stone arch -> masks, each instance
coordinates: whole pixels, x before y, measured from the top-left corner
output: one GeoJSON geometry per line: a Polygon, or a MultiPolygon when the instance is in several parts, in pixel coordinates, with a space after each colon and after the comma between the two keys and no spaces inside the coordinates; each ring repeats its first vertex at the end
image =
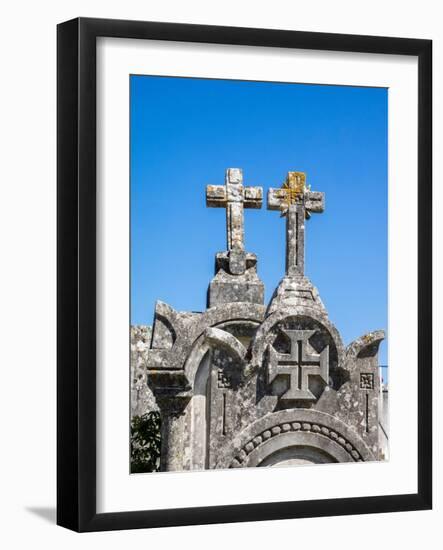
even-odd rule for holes
{"type": "MultiPolygon", "coordinates": [[[[287,331],[299,330],[312,330],[312,335],[309,339],[309,346],[318,356],[326,349],[327,357],[322,376],[311,376],[309,380],[309,392],[318,399],[323,392],[326,385],[338,390],[349,378],[349,374],[346,368],[345,349],[339,333],[335,327],[329,320],[324,311],[315,307],[297,306],[295,307],[283,307],[270,314],[261,325],[257,331],[251,346],[251,360],[247,370],[247,376],[254,376],[258,371],[261,382],[260,389],[261,393],[271,391],[273,395],[284,395],[289,387],[285,381],[281,379],[276,381],[271,390],[266,387],[266,378],[274,352],[286,354],[291,353],[295,344],[289,345],[287,331]]],[[[262,395],[257,395],[258,401],[262,395]]]]}
{"type": "Polygon", "coordinates": [[[373,454],[360,437],[343,423],[329,414],[314,410],[306,409],[288,409],[269,414],[256,421],[242,432],[225,450],[217,463],[217,468],[227,468],[256,466],[261,464],[278,451],[291,448],[295,450],[306,448],[311,448],[331,458],[330,462],[359,462],[375,460],[373,454]]]}
{"type": "MultiPolygon", "coordinates": [[[[190,446],[193,455],[189,457],[190,469],[208,469],[208,426],[211,408],[208,399],[208,382],[210,374],[211,349],[213,345],[226,349],[241,360],[246,353],[246,349],[240,341],[230,333],[223,330],[226,325],[233,325],[233,319],[224,319],[223,311],[220,306],[211,316],[207,316],[207,320],[215,323],[208,327],[203,323],[199,323],[199,335],[191,347],[184,365],[184,371],[193,390],[192,397],[187,409],[188,415],[187,423],[190,429],[190,446]]],[[[253,308],[249,315],[245,312],[242,317],[235,319],[235,323],[253,324],[258,325],[260,321],[256,318],[262,314],[262,308],[253,308]]]]}
{"type": "Polygon", "coordinates": [[[291,458],[296,460],[303,455],[304,449],[310,449],[314,451],[313,454],[321,455],[326,459],[322,462],[350,462],[355,461],[351,455],[336,441],[324,435],[320,432],[316,433],[309,430],[304,431],[302,427],[295,430],[291,426],[287,432],[281,432],[277,435],[273,435],[271,430],[271,436],[261,444],[254,448],[249,454],[245,466],[251,467],[267,465],[265,463],[276,454],[286,450],[290,451],[285,459],[291,458]]]}
{"type": "Polygon", "coordinates": [[[223,329],[225,325],[231,325],[234,323],[253,323],[259,325],[263,319],[264,311],[264,306],[253,304],[233,303],[215,307],[208,310],[203,314],[193,326],[189,327],[187,342],[180,343],[177,339],[176,346],[171,350],[174,357],[174,361],[178,368],[184,368],[185,375],[191,386],[193,386],[197,370],[201,360],[208,347],[207,336],[205,333],[208,328],[216,328],[223,329]]]}
{"type": "Polygon", "coordinates": [[[190,458],[190,464],[192,470],[197,469],[199,470],[207,468],[208,426],[208,405],[207,398],[210,363],[210,352],[209,345],[207,344],[200,349],[199,355],[203,354],[195,378],[193,396],[190,403],[190,431],[192,455],[190,458]]]}
{"type": "Polygon", "coordinates": [[[288,466],[304,464],[313,464],[332,463],[337,461],[332,456],[316,447],[312,447],[305,445],[301,446],[292,446],[282,448],[269,455],[256,466],[261,467],[271,467],[288,466]]]}
{"type": "Polygon", "coordinates": [[[283,307],[277,310],[266,318],[257,331],[251,349],[251,361],[252,369],[260,368],[267,346],[272,343],[274,336],[273,331],[277,325],[290,319],[294,319],[298,317],[310,318],[323,327],[330,335],[331,339],[334,343],[337,351],[337,360],[338,366],[344,366],[345,349],[340,335],[336,328],[329,320],[325,313],[317,308],[311,308],[304,306],[298,306],[294,307],[283,307]]]}

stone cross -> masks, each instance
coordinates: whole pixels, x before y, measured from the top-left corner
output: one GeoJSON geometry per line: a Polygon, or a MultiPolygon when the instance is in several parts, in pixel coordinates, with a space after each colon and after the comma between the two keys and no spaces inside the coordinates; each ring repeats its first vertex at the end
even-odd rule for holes
{"type": "Polygon", "coordinates": [[[307,351],[308,341],[316,331],[314,330],[287,330],[281,329],[284,334],[290,339],[291,346],[289,354],[278,354],[270,344],[269,349],[268,382],[272,383],[277,376],[282,374],[289,375],[289,389],[279,398],[282,400],[305,400],[312,401],[317,399],[309,389],[309,376],[314,375],[318,375],[327,385],[329,376],[329,346],[325,346],[320,354],[309,354],[307,351]]]}
{"type": "Polygon", "coordinates": [[[300,275],[304,275],[304,261],[305,219],[309,219],[311,213],[320,213],[324,211],[324,193],[318,192],[312,192],[306,185],[306,174],[302,172],[288,172],[286,180],[282,187],[278,189],[270,188],[268,192],[268,203],[267,208],[270,210],[281,210],[282,216],[286,216],[286,274],[289,276],[300,275]]]}
{"type": "Polygon", "coordinates": [[[229,266],[231,274],[240,275],[244,273],[246,268],[246,256],[244,244],[244,208],[253,208],[257,209],[261,208],[263,192],[262,187],[244,187],[242,170],[237,168],[230,168],[226,170],[225,185],[208,185],[206,189],[206,203],[208,207],[221,207],[226,208],[227,246],[229,253],[229,266]]]}

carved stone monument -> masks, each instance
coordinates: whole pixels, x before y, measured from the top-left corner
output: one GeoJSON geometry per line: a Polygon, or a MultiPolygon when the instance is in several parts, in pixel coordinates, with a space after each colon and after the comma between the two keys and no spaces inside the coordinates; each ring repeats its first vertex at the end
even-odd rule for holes
{"type": "Polygon", "coordinates": [[[224,186],[208,185],[206,191],[207,206],[226,208],[227,251],[216,254],[215,275],[209,286],[207,310],[199,313],[180,312],[165,303],[157,302],[150,346],[136,363],[139,371],[142,356],[146,364],[147,380],[161,414],[162,426],[161,470],[167,471],[334,462],[352,462],[380,460],[379,421],[380,381],[377,354],[383,331],[368,333],[345,347],[337,330],[332,323],[316,289],[304,273],[305,225],[311,214],[324,211],[324,194],[312,191],[307,187],[305,173],[290,171],[282,187],[268,191],[268,210],[279,210],[286,219],[286,271],[267,308],[264,304],[264,287],[257,274],[257,256],[244,250],[244,208],[260,208],[262,204],[262,187],[244,187],[242,170],[227,169],[224,186]]]}

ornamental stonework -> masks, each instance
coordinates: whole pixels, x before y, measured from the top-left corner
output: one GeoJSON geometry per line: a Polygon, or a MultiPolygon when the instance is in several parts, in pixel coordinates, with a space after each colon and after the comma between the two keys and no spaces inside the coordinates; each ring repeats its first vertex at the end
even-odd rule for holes
{"type": "Polygon", "coordinates": [[[289,172],[281,185],[267,191],[267,209],[279,211],[285,222],[286,267],[269,303],[264,304],[264,286],[258,275],[258,257],[245,248],[244,219],[249,209],[260,209],[263,204],[264,188],[250,184],[240,168],[228,168],[223,185],[211,182],[206,188],[206,205],[226,210],[226,250],[215,253],[215,273],[208,290],[207,310],[199,312],[181,312],[160,301],[156,303],[152,334],[144,327],[132,328],[132,410],[138,414],[156,407],[161,415],[161,470],[170,471],[345,462],[364,462],[382,459],[379,428],[380,388],[378,349],[384,337],[383,331],[372,331],[346,346],[328,314],[317,289],[305,274],[305,236],[313,214],[321,214],[325,209],[325,193],[311,190],[306,173],[289,172]]]}

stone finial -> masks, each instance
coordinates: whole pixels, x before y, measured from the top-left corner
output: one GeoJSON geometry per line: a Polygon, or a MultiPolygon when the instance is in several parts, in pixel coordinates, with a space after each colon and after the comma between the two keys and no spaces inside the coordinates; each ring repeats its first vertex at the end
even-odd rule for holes
{"type": "Polygon", "coordinates": [[[280,189],[270,188],[268,192],[268,201],[267,208],[270,210],[281,210],[282,216],[286,216],[286,274],[289,276],[299,275],[304,276],[304,245],[305,219],[309,219],[311,213],[320,213],[324,211],[324,193],[311,191],[309,186],[306,185],[306,174],[302,172],[288,172],[287,178],[280,189]]]}
{"type": "Polygon", "coordinates": [[[225,182],[225,186],[215,185],[208,185],[206,189],[206,203],[208,207],[219,207],[226,208],[226,216],[227,248],[229,252],[229,266],[231,274],[236,275],[242,275],[246,269],[246,254],[244,244],[244,208],[252,208],[256,209],[261,208],[263,193],[262,187],[243,187],[243,171],[238,168],[230,168],[226,170],[225,182]]]}

